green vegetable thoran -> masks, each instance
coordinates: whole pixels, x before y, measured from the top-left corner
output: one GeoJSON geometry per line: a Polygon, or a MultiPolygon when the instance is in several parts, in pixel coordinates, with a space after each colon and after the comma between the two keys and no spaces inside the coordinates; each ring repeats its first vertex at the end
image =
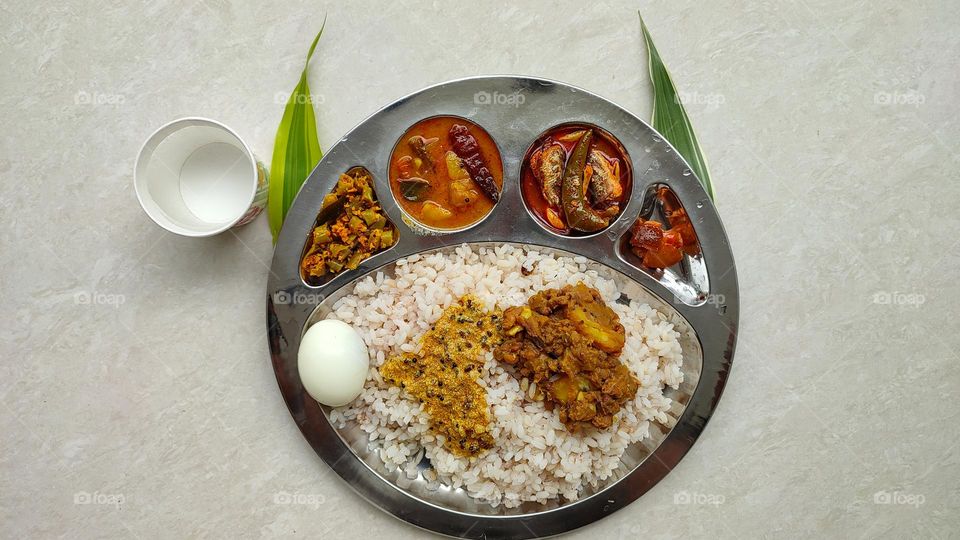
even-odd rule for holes
{"type": "Polygon", "coordinates": [[[369,173],[361,168],[341,175],[334,190],[324,198],[316,226],[311,234],[310,245],[301,263],[301,271],[307,280],[319,278],[329,273],[337,273],[345,269],[355,269],[364,260],[376,253],[393,245],[396,240],[396,229],[387,219],[375,198],[369,173]]]}

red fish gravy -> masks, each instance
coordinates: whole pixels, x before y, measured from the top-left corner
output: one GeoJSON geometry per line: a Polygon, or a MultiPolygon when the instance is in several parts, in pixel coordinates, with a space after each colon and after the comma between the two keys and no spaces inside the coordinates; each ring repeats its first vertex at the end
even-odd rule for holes
{"type": "Polygon", "coordinates": [[[563,235],[578,236],[596,233],[607,227],[619,216],[630,197],[632,186],[632,167],[625,151],[612,135],[598,127],[584,124],[567,124],[550,129],[535,141],[525,156],[521,173],[521,189],[524,202],[533,215],[548,229],[563,235]]]}

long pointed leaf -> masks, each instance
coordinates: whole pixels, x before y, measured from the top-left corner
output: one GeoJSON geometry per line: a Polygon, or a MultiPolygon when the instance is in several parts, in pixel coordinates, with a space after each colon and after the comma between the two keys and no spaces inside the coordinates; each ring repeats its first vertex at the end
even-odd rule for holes
{"type": "Polygon", "coordinates": [[[714,200],[714,191],[706,160],[676,88],[654,44],[651,35],[640,15],[640,25],[648,53],[648,62],[651,81],[653,86],[654,102],[652,120],[653,127],[669,141],[685,159],[694,173],[701,182],[710,198],[714,200]]]}
{"type": "Polygon", "coordinates": [[[289,97],[276,135],[271,165],[268,203],[269,225],[275,242],[282,226],[285,216],[304,181],[322,157],[322,153],[317,136],[316,120],[307,79],[307,68],[325,26],[326,17],[320,30],[311,44],[299,82],[289,97]]]}

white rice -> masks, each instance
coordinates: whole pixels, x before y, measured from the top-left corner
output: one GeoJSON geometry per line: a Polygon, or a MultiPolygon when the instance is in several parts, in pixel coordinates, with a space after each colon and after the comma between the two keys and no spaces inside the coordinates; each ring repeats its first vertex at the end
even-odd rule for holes
{"type": "MultiPolygon", "coordinates": [[[[559,496],[574,501],[584,485],[595,485],[613,475],[627,446],[648,436],[650,421],[667,425],[671,400],[663,395],[664,386],[677,387],[682,381],[680,335],[666,317],[647,305],[631,301],[629,305],[616,302],[620,295],[614,282],[597,276],[582,257],[554,257],[529,248],[506,246],[473,249],[463,244],[452,254],[417,255],[398,261],[393,279],[380,272],[357,283],[352,293],[336,303],[330,316],[352,325],[362,336],[371,354],[371,369],[364,391],[352,404],[333,411],[331,420],[339,427],[355,422],[369,435],[370,443],[388,467],[397,467],[411,480],[418,476],[416,465],[425,454],[434,468],[423,474],[430,488],[444,485],[465,490],[472,496],[495,506],[515,507],[525,501],[545,502],[559,496]],[[478,458],[466,459],[448,452],[429,428],[429,419],[417,401],[381,380],[377,369],[389,356],[416,348],[419,338],[452,302],[468,292],[478,297],[489,309],[522,304],[535,292],[580,282],[596,288],[618,314],[626,330],[626,344],[620,358],[641,381],[636,398],[625,405],[610,428],[585,435],[572,434],[543,403],[525,399],[520,383],[488,354],[481,382],[486,388],[495,447],[478,458]],[[521,268],[533,271],[524,277],[521,268]]],[[[525,394],[532,395],[529,384],[525,394]]]]}

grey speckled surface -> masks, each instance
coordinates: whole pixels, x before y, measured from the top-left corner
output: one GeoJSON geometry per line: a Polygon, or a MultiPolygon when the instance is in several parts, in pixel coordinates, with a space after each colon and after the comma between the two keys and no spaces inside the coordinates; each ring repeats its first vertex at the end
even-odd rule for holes
{"type": "MultiPolygon", "coordinates": [[[[430,83],[473,74],[518,73],[557,79],[590,89],[648,118],[651,99],[633,2],[602,2],[582,12],[574,2],[531,7],[477,2],[463,8],[410,4],[190,1],[1,4],[0,43],[5,74],[0,79],[0,222],[0,287],[4,309],[0,315],[0,537],[415,537],[422,534],[367,505],[328,471],[301,437],[280,398],[267,356],[262,299],[271,249],[266,219],[210,240],[179,239],[158,229],[138,208],[130,179],[136,150],[153,128],[180,115],[209,115],[237,129],[267,161],[283,106],[274,98],[294,86],[305,50],[325,10],[331,18],[311,75],[324,148],[380,106],[430,83]],[[298,494],[305,504],[276,504],[278,493],[298,494]]],[[[960,369],[958,319],[960,114],[960,5],[953,1],[802,2],[643,2],[639,4],[682,91],[712,167],[721,211],[738,261],[742,292],[742,330],[733,374],[713,421],[687,458],[666,479],[630,507],[571,536],[612,538],[735,537],[956,537],[960,528],[960,369]]]]}

